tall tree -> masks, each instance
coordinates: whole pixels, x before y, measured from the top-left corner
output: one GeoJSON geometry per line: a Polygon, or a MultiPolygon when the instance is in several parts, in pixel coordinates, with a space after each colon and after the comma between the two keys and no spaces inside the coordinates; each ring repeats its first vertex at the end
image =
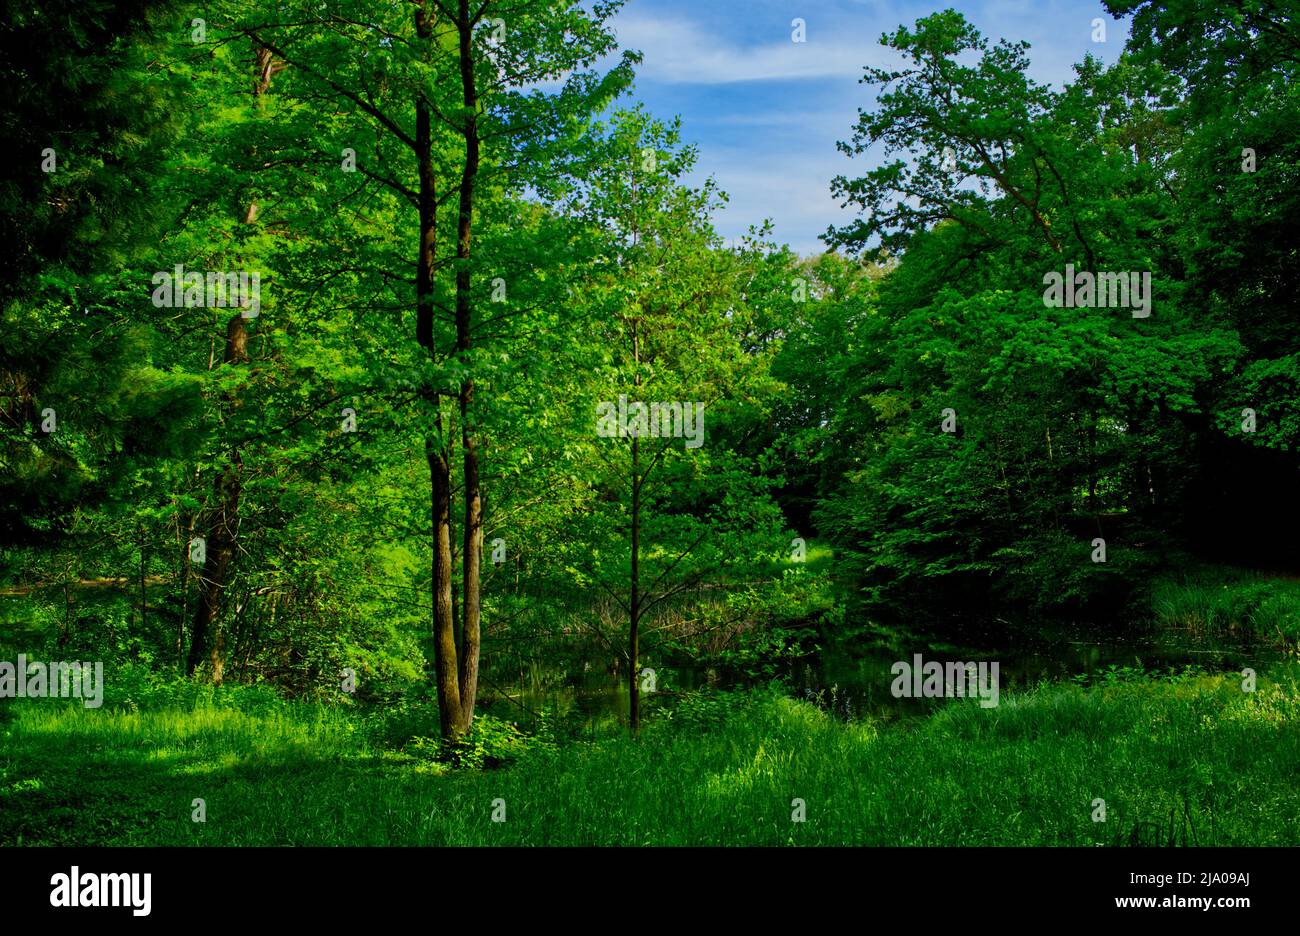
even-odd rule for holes
{"type": "Polygon", "coordinates": [[[611,237],[611,260],[586,288],[600,324],[596,337],[608,359],[595,386],[594,454],[602,466],[596,473],[600,507],[586,526],[592,557],[580,580],[594,582],[616,597],[625,615],[630,730],[639,731],[642,707],[642,645],[648,613],[698,589],[707,577],[722,577],[744,557],[754,555],[756,541],[772,549],[779,526],[779,515],[754,467],[728,450],[729,428],[745,422],[745,410],[766,406],[768,352],[746,353],[755,307],[768,297],[743,288],[754,283],[742,252],[726,249],[709,219],[722,198],[711,180],[695,190],[682,182],[696,160],[695,150],[681,145],[679,127],[656,121],[638,109],[615,114],[603,139],[604,157],[589,179],[587,210],[593,223],[611,237]]]}
{"type": "MultiPolygon", "coordinates": [[[[191,674],[208,657],[210,678],[217,686],[223,682],[226,658],[226,641],[220,617],[231,565],[238,547],[239,514],[242,485],[242,466],[240,450],[236,447],[230,450],[215,481],[214,498],[206,524],[205,559],[200,576],[200,592],[192,628],[187,668],[191,674]]],[[[263,117],[265,96],[269,93],[274,74],[283,67],[267,48],[254,44],[252,50],[251,110],[255,119],[263,117]]],[[[248,317],[256,313],[241,307],[227,320],[222,363],[226,366],[242,365],[248,362],[248,317]]],[[[260,212],[255,195],[239,211],[244,225],[256,225],[260,212]]],[[[224,394],[226,407],[237,408],[242,404],[236,391],[224,394]]],[[[242,297],[246,307],[250,297],[242,297]]]]}
{"type": "Polygon", "coordinates": [[[414,338],[425,359],[411,362],[422,418],[428,422],[423,446],[430,486],[432,628],[438,701],[444,738],[459,738],[471,725],[477,689],[480,646],[484,497],[482,387],[474,372],[482,360],[474,336],[483,323],[476,311],[490,278],[474,252],[479,193],[488,185],[499,198],[552,190],[581,151],[584,127],[628,83],[633,56],[602,77],[588,68],[615,45],[606,23],[616,6],[545,2],[467,4],[423,0],[410,19],[347,4],[323,11],[308,6],[293,23],[246,21],[241,29],[300,73],[292,92],[306,101],[324,98],[352,109],[376,141],[374,153],[357,157],[356,170],[395,197],[397,209],[413,209],[416,240],[414,338]],[[459,604],[454,583],[456,552],[451,503],[458,489],[464,503],[459,604]],[[437,209],[454,196],[458,210],[446,224],[437,209]],[[450,228],[453,249],[439,254],[442,228],[450,228]],[[453,468],[458,436],[461,464],[459,480],[453,468]],[[414,175],[415,188],[402,180],[414,175]],[[455,411],[443,409],[450,397],[455,411]]]}

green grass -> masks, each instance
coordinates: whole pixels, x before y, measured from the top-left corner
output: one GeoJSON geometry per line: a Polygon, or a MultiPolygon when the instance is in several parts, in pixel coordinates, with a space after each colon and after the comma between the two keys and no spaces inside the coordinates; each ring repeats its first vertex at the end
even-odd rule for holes
{"type": "Polygon", "coordinates": [[[1165,629],[1180,630],[1199,636],[1253,636],[1293,649],[1300,643],[1300,581],[1217,568],[1210,573],[1192,574],[1180,580],[1159,581],[1152,590],[1151,605],[1158,625],[1165,629]]]}
{"type": "Polygon", "coordinates": [[[504,770],[450,771],[417,757],[381,748],[361,720],[338,709],[295,704],[254,714],[210,704],[156,711],[92,710],[30,701],[14,708],[0,732],[0,844],[405,845],[771,844],[1070,845],[1125,843],[1169,826],[1176,842],[1224,845],[1300,845],[1300,698],[1292,677],[1245,694],[1235,678],[1205,676],[1170,682],[1141,681],[1089,688],[1061,684],[1003,698],[994,710],[956,701],[915,725],[887,727],[839,722],[809,704],[767,693],[691,699],[648,726],[640,741],[619,738],[535,750],[504,770]],[[191,822],[191,801],[206,799],[207,822],[191,822]],[[793,799],[806,801],[806,823],[791,822],[793,799]],[[1107,822],[1091,821],[1096,797],[1106,800],[1107,822]],[[493,800],[505,800],[506,822],[492,823],[493,800]]]}

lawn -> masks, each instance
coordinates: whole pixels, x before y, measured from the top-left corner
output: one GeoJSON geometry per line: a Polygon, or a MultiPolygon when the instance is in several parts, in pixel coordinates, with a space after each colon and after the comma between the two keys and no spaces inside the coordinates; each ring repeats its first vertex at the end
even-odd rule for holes
{"type": "Polygon", "coordinates": [[[619,737],[534,747],[502,769],[449,769],[427,756],[428,745],[385,746],[373,721],[341,707],[287,703],[246,711],[218,700],[152,710],[34,702],[11,705],[0,733],[0,844],[53,845],[455,845],[726,844],[1075,845],[1153,843],[1236,845],[1300,845],[1300,698],[1290,672],[1278,670],[1279,683],[1262,678],[1255,692],[1243,692],[1239,679],[1214,675],[1085,687],[1058,684],[1004,697],[993,710],[956,700],[926,719],[899,724],[848,723],[771,691],[693,696],[652,721],[637,740],[619,737]],[[204,800],[205,822],[194,821],[196,799],[204,800]]]}

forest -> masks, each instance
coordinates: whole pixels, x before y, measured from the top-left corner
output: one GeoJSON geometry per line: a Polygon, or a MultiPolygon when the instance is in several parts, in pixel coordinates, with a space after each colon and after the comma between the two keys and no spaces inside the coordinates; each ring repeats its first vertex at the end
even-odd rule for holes
{"type": "MultiPolygon", "coordinates": [[[[1128,29],[1111,63],[1083,54],[1060,85],[1034,78],[1035,49],[1017,35],[988,35],[955,8],[875,20],[879,48],[862,50],[857,110],[839,130],[843,174],[822,181],[847,221],[826,226],[819,251],[796,250],[761,216],[739,237],[718,229],[728,198],[685,121],[636,98],[644,54],[618,39],[623,0],[81,0],[0,0],[0,120],[9,152],[0,186],[0,845],[1300,845],[1300,135],[1300,3],[1295,0],[1107,0],[1096,8],[1128,29]]],[[[816,46],[816,8],[772,18],[772,42],[816,46]]]]}

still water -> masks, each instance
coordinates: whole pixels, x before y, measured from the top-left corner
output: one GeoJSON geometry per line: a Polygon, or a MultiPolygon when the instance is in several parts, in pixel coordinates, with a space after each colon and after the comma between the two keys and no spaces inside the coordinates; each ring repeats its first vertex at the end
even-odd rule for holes
{"type": "MultiPolygon", "coordinates": [[[[1154,673],[1181,672],[1190,667],[1212,674],[1276,665],[1282,658],[1278,649],[1264,644],[1173,633],[1121,637],[1080,627],[1065,627],[1052,631],[990,636],[968,635],[956,643],[919,639],[902,646],[828,645],[809,655],[778,664],[773,674],[761,676],[720,667],[672,664],[649,659],[644,664],[654,667],[657,694],[663,699],[699,688],[738,689],[768,682],[775,674],[789,694],[812,701],[842,718],[898,720],[924,715],[947,700],[897,698],[890,692],[896,676],[890,670],[897,661],[911,662],[917,652],[927,661],[997,662],[1001,694],[1031,688],[1039,683],[1078,680],[1103,681],[1121,671],[1154,673]]],[[[486,689],[485,700],[492,714],[536,728],[541,720],[572,734],[595,733],[627,722],[628,692],[625,679],[610,673],[601,661],[587,661],[580,671],[567,673],[534,670],[508,687],[486,689]]]]}

